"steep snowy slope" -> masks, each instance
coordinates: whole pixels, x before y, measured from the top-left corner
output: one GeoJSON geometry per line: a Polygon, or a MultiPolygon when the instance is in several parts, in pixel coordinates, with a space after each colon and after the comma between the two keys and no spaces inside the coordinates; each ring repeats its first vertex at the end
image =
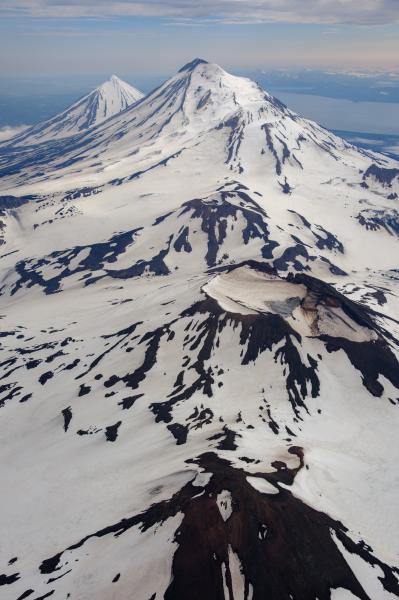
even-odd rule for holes
{"type": "Polygon", "coordinates": [[[85,133],[2,156],[0,269],[1,361],[0,388],[2,509],[0,513],[0,591],[5,600],[50,598],[137,600],[352,600],[385,600],[399,597],[398,486],[399,322],[399,209],[396,189],[399,164],[380,155],[361,152],[317,125],[296,115],[254,83],[197,59],[136,104],[85,133]]]}
{"type": "Polygon", "coordinates": [[[34,145],[49,141],[59,140],[86,130],[97,125],[110,117],[123,111],[143,97],[143,93],[120,79],[113,74],[110,79],[66,109],[61,113],[44,122],[38,123],[22,133],[6,141],[2,146],[25,146],[34,145]]]}

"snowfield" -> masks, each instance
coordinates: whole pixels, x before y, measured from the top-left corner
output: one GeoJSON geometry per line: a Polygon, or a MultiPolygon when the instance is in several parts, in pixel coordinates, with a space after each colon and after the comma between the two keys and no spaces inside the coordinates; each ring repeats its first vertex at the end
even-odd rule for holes
{"type": "Polygon", "coordinates": [[[361,151],[316,124],[298,116],[250,80],[231,76],[218,66],[196,58],[146,97],[114,78],[96,91],[97,101],[84,99],[64,113],[0,145],[0,405],[1,427],[0,595],[2,599],[213,600],[385,600],[399,597],[398,477],[399,331],[399,164],[384,155],[361,151]]]}

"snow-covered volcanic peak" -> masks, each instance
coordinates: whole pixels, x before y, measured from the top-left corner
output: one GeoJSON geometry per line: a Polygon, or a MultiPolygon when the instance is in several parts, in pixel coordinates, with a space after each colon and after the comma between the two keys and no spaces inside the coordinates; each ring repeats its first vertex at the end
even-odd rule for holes
{"type": "Polygon", "coordinates": [[[58,140],[79,133],[97,125],[112,116],[121,112],[131,105],[135,103],[143,97],[143,93],[114,75],[110,79],[57,115],[48,120],[35,125],[26,130],[21,134],[6,141],[5,146],[34,145],[49,141],[58,140]]]}
{"type": "Polygon", "coordinates": [[[0,380],[2,510],[0,514],[0,585],[2,600],[40,598],[165,600],[289,600],[388,600],[399,596],[398,488],[395,482],[399,454],[398,419],[399,391],[399,236],[398,163],[352,147],[317,125],[301,118],[249,80],[231,76],[218,66],[196,59],[139,102],[91,129],[60,140],[7,151],[1,156],[0,235],[0,341],[2,354],[0,380]]]}
{"type": "MultiPolygon", "coordinates": [[[[356,180],[369,167],[371,154],[358,150],[319,126],[295,114],[249,79],[230,75],[217,65],[196,59],[139,102],[97,126],[59,143],[44,143],[21,154],[18,148],[7,147],[0,152],[0,174],[4,180],[3,188],[23,183],[36,184],[39,190],[43,181],[48,192],[49,179],[54,180],[54,190],[64,186],[116,183],[162,167],[170,160],[182,166],[184,170],[195,169],[196,156],[207,158],[212,166],[214,154],[222,161],[229,173],[255,175],[268,171],[275,184],[287,193],[304,181],[304,172],[309,178],[344,177],[356,175],[356,180]]],[[[378,167],[390,167],[393,161],[376,155],[374,159],[378,167]]]]}
{"type": "Polygon", "coordinates": [[[91,93],[96,95],[96,100],[91,103],[90,115],[87,121],[87,127],[91,127],[100,123],[110,117],[121,112],[141,99],[144,95],[143,93],[113,74],[110,79],[104,83],[91,93]]]}

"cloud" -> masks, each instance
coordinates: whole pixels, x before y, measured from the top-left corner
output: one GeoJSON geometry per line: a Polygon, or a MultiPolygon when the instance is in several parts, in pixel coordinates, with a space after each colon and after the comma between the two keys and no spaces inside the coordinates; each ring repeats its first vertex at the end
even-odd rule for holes
{"type": "MultiPolygon", "coordinates": [[[[209,20],[226,24],[275,22],[296,23],[317,23],[330,25],[343,24],[375,25],[399,23],[399,0],[200,0],[123,0],[2,0],[0,7],[0,16],[53,17],[51,18],[127,16],[158,17],[175,20],[185,19],[189,20],[201,20],[205,25],[209,20]]],[[[185,21],[179,21],[180,25],[185,21]]]]}
{"type": "Polygon", "coordinates": [[[27,129],[28,127],[27,125],[11,126],[5,125],[7,126],[0,127],[0,142],[7,140],[27,129]]]}
{"type": "Polygon", "coordinates": [[[347,138],[351,143],[355,143],[367,145],[373,144],[375,146],[384,146],[385,144],[384,140],[380,140],[376,139],[368,138],[357,136],[353,137],[349,137],[347,138]]]}
{"type": "Polygon", "coordinates": [[[386,146],[384,149],[385,152],[389,152],[390,153],[399,155],[399,144],[391,146],[386,146]]]}

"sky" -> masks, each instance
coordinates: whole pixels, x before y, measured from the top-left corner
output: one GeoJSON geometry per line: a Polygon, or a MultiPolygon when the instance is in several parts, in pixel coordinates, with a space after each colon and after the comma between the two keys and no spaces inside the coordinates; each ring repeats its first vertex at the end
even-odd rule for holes
{"type": "Polygon", "coordinates": [[[340,68],[344,70],[363,69],[385,71],[399,71],[399,0],[91,0],[0,0],[0,75],[19,78],[40,75],[81,75],[101,73],[137,73],[170,74],[192,58],[199,56],[233,71],[278,67],[340,68]]]}

